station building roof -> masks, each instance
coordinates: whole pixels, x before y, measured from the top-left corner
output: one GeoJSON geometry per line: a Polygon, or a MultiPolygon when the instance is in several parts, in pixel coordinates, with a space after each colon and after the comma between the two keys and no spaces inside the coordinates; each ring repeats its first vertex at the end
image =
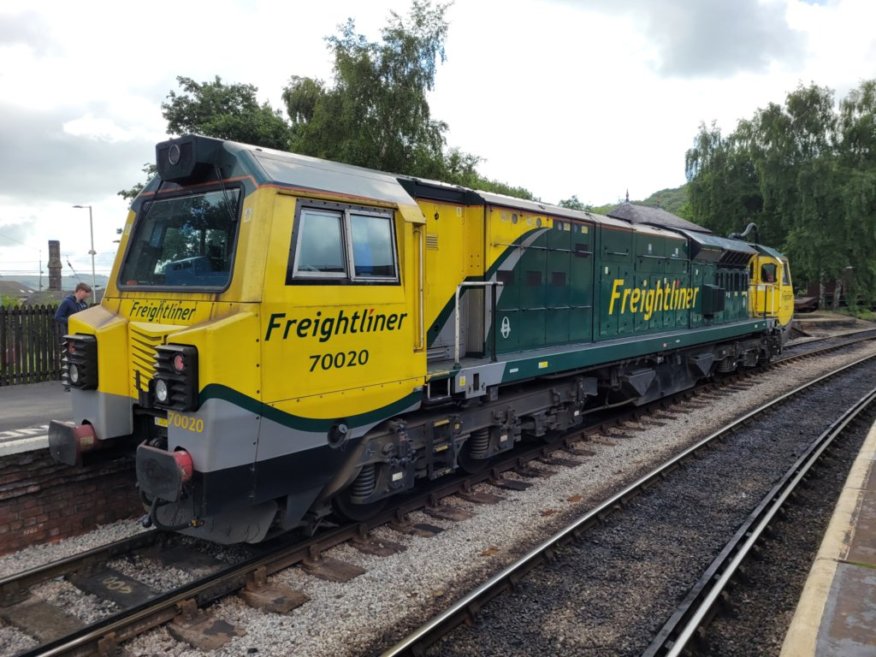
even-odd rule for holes
{"type": "Polygon", "coordinates": [[[617,206],[608,212],[608,216],[627,221],[634,224],[645,224],[677,230],[684,230],[710,234],[711,230],[679,217],[663,209],[626,202],[617,206]]]}

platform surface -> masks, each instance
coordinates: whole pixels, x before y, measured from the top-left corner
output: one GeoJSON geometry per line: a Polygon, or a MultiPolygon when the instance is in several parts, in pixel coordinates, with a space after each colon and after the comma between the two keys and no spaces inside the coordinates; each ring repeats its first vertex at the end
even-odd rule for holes
{"type": "Polygon", "coordinates": [[[63,384],[58,381],[31,384],[0,386],[0,456],[48,447],[48,424],[52,419],[66,421],[71,420],[72,412],[71,393],[65,392],[63,384]]]}

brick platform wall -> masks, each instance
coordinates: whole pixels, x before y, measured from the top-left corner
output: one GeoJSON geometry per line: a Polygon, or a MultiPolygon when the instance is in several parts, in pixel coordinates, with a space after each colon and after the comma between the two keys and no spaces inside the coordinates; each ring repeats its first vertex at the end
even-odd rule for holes
{"type": "Polygon", "coordinates": [[[0,457],[0,554],[4,554],[35,544],[55,541],[89,531],[98,525],[124,518],[133,518],[144,513],[135,490],[134,458],[128,457],[84,468],[61,465],[52,460],[47,449],[0,457]]]}

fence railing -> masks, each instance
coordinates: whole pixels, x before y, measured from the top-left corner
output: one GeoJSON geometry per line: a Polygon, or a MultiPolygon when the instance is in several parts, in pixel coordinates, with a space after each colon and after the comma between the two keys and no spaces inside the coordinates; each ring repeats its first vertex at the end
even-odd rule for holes
{"type": "Polygon", "coordinates": [[[0,386],[61,379],[60,330],[53,319],[57,306],[38,305],[34,306],[0,307],[0,386]]]}

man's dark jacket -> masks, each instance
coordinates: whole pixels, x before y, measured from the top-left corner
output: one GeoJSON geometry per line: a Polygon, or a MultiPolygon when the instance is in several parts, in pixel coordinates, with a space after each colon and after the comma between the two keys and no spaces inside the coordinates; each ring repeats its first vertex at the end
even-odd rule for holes
{"type": "Polygon", "coordinates": [[[71,294],[62,301],[56,311],[54,318],[60,325],[62,336],[68,332],[68,320],[69,316],[87,308],[87,303],[84,301],[81,302],[76,299],[75,295],[71,294]]]}

